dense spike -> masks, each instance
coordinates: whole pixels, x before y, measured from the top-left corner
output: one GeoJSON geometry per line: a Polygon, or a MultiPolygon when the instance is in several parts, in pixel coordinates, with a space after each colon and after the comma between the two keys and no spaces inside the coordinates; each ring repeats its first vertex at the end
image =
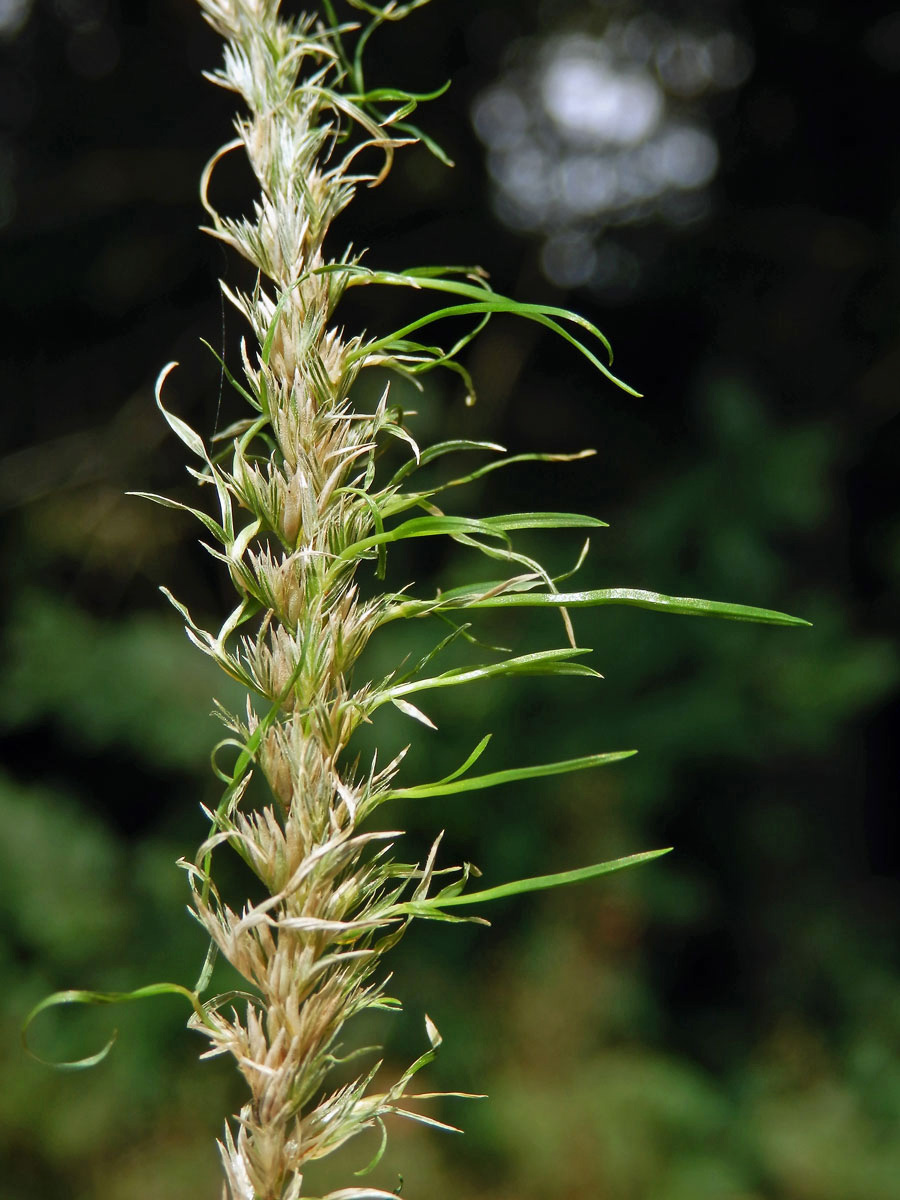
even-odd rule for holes
{"type": "MultiPolygon", "coordinates": [[[[161,983],[129,993],[65,992],[46,998],[28,1018],[63,1003],[111,1004],[171,992],[189,999],[194,1011],[190,1024],[210,1042],[206,1055],[231,1054],[250,1096],[219,1146],[230,1200],[301,1200],[305,1166],[394,1114],[452,1129],[404,1106],[413,1076],[434,1058],[441,1036],[426,1017],[430,1048],[389,1086],[372,1086],[379,1064],[339,1087],[329,1082],[340,1031],[350,1018],[368,1009],[397,1008],[374,974],[413,918],[460,920],[446,910],[583,880],[657,857],[663,850],[472,892],[466,887],[476,868],[442,868],[437,837],[423,866],[398,863],[389,854],[396,833],[363,831],[363,822],[376,807],[394,799],[446,795],[601,765],[634,753],[593,754],[545,765],[467,775],[488,744],[485,737],[457,771],[435,784],[394,788],[403,754],[381,769],[360,772],[347,748],[359,725],[388,702],[428,727],[434,722],[407,698],[421,692],[522,674],[599,676],[583,663],[565,607],[614,602],[741,619],[793,623],[783,614],[620,589],[559,594],[547,569],[511,545],[519,531],[601,528],[602,520],[570,513],[532,512],[480,518],[444,515],[430,498],[513,462],[578,460],[592,453],[507,455],[502,446],[460,438],[421,449],[385,390],[373,413],[355,410],[350,395],[362,371],[391,371],[414,381],[437,367],[454,371],[473,400],[472,380],[458,356],[490,319],[514,315],[540,324],[565,340],[607,378],[637,396],[610,373],[610,343],[592,323],[563,309],[515,301],[493,292],[480,268],[424,267],[398,273],[368,269],[350,250],[330,258],[328,230],[361,186],[383,182],[399,147],[418,139],[446,162],[444,152],[405,120],[425,96],[364,83],[363,50],[375,30],[420,8],[427,0],[382,4],[349,0],[351,21],[342,23],[332,0],[322,0],[320,16],[282,17],[279,0],[197,0],[205,18],[225,41],[222,67],[208,78],[242,99],[235,138],[215,153],[200,180],[209,233],[247,259],[258,279],[250,292],[222,287],[250,328],[240,371],[222,361],[223,374],[251,411],[209,443],[163,404],[161,389],[174,363],[160,374],[156,404],[192,457],[191,474],[215,499],[218,516],[154,495],[146,498],[196,515],[239,596],[219,630],[205,631],[173,596],[191,641],[248,690],[246,715],[222,714],[231,734],[213,751],[213,769],[226,787],[194,862],[185,863],[195,916],[211,938],[196,990],[161,983]],[[422,674],[434,657],[462,639],[479,644],[463,625],[415,664],[379,683],[354,681],[354,668],[373,634],[395,617],[443,616],[450,610],[527,605],[562,607],[571,646],[422,674]],[[422,602],[394,593],[363,600],[357,576],[367,568],[383,578],[389,548],[400,540],[444,536],[519,573],[490,584],[463,586],[422,602]],[[404,287],[441,297],[429,312],[395,331],[370,337],[346,334],[333,317],[346,289],[365,286],[404,287]],[[235,150],[244,152],[260,189],[248,215],[219,214],[213,198],[216,165],[235,150]],[[261,882],[266,896],[235,909],[220,895],[213,878],[214,855],[230,845],[261,882]],[[406,478],[450,453],[496,453],[490,463],[421,491],[404,491],[406,478]],[[462,331],[447,349],[410,339],[444,318],[462,319],[462,331]],[[218,953],[247,984],[204,1000],[218,953]],[[389,442],[410,456],[383,481],[377,460],[389,442]],[[268,784],[269,798],[254,808],[241,807],[254,770],[268,784]],[[395,523],[410,508],[425,514],[395,523]],[[230,773],[223,761],[237,750],[230,773]]],[[[328,1200],[362,1200],[393,1195],[377,1188],[351,1187],[331,1193],[328,1200]]],[[[66,1066],[90,1065],[108,1053],[102,1051],[66,1066]]]]}

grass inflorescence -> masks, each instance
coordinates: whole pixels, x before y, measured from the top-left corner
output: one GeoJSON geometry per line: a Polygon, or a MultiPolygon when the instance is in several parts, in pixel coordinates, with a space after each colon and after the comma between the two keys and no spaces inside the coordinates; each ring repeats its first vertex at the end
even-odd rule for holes
{"type": "MultiPolygon", "coordinates": [[[[516,301],[495,293],[479,268],[420,267],[397,272],[372,268],[350,248],[336,258],[326,244],[330,226],[362,187],[382,184],[399,149],[417,141],[446,157],[409,119],[424,96],[365,84],[362,53],[374,31],[427,2],[379,5],[352,0],[346,22],[326,0],[317,16],[284,17],[277,0],[199,0],[203,15],[225,42],[222,66],[208,78],[241,98],[235,138],[214,154],[200,185],[210,233],[250,263],[257,281],[247,290],[221,286],[250,328],[237,365],[221,364],[227,380],[246,404],[246,415],[212,445],[165,406],[161,393],[173,363],[160,374],[156,403],[191,457],[190,471],[211,505],[188,508],[204,527],[207,548],[231,577],[236,603],[217,629],[205,630],[173,595],[191,641],[247,691],[246,708],[221,714],[229,730],[212,760],[225,788],[198,854],[186,863],[194,915],[210,936],[210,952],[195,988],[158,984],[128,995],[58,992],[35,1010],[69,1002],[112,1003],[172,990],[188,997],[194,1010],[189,1023],[209,1041],[208,1055],[231,1055],[246,1083],[248,1098],[220,1143],[229,1200],[303,1200],[306,1165],[394,1115],[441,1125],[410,1106],[416,1074],[433,1059],[441,1037],[427,1018],[427,1051],[386,1086],[376,1061],[351,1080],[332,1085],[340,1038],[349,1019],[366,1010],[398,1007],[384,991],[383,959],[415,918],[456,922],[459,909],[515,894],[582,881],[654,858],[661,850],[481,889],[469,886],[474,869],[439,866],[440,835],[423,863],[407,864],[393,857],[398,833],[367,827],[367,817],[397,799],[436,797],[602,766],[634,751],[593,753],[560,762],[471,773],[489,740],[486,735],[455,772],[431,783],[398,783],[402,761],[360,763],[349,747],[355,731],[388,704],[425,726],[434,725],[421,703],[429,691],[521,675],[597,676],[575,638],[567,609],[611,603],[785,625],[803,623],[767,610],[619,588],[568,591],[512,539],[521,530],[599,528],[604,522],[575,513],[447,514],[440,506],[443,494],[507,464],[582,458],[585,453],[507,455],[501,446],[458,437],[421,448],[405,413],[391,402],[389,385],[370,409],[356,407],[353,391],[364,372],[400,376],[420,387],[430,371],[449,370],[471,400],[475,389],[459,355],[494,314],[514,314],[560,335],[614,385],[608,341],[591,322],[560,308],[516,301]],[[473,638],[462,618],[481,609],[550,606],[563,613],[563,646],[438,670],[433,661],[453,641],[473,638]],[[490,560],[491,578],[427,596],[378,589],[392,544],[425,537],[449,538],[490,560]],[[344,293],[360,287],[408,287],[435,304],[424,316],[380,336],[346,332],[335,316],[344,293]],[[378,679],[360,679],[355,664],[381,627],[400,620],[431,621],[441,628],[433,651],[411,667],[378,679]],[[259,189],[249,215],[222,216],[209,197],[216,164],[234,151],[245,154],[259,189]],[[265,894],[234,909],[221,895],[215,879],[216,853],[224,845],[240,855],[265,894]],[[416,487],[418,470],[447,455],[490,456],[444,484],[416,487]],[[208,997],[216,955],[223,955],[244,981],[240,989],[208,997]],[[444,348],[422,339],[430,326],[450,318],[465,321],[457,340],[444,348]],[[266,781],[264,802],[246,802],[252,775],[266,781]]],[[[352,1186],[330,1194],[329,1200],[392,1196],[376,1187],[352,1186]]]]}

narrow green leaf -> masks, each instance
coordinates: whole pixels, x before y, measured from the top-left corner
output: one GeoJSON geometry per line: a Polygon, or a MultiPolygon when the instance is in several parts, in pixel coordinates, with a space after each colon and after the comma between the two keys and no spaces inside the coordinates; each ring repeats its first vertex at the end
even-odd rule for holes
{"type": "MultiPolygon", "coordinates": [[[[509,593],[529,592],[541,584],[542,578],[537,572],[531,572],[527,575],[505,580],[482,581],[463,585],[441,592],[435,600],[439,603],[461,600],[467,601],[482,598],[487,598],[496,593],[499,596],[509,593]]],[[[434,604],[430,601],[409,601],[413,604],[434,604]]]]}
{"type": "Polygon", "coordinates": [[[596,877],[656,859],[671,851],[672,846],[661,849],[640,853],[595,865],[559,873],[523,879],[479,891],[443,898],[436,896],[428,900],[401,904],[396,907],[402,911],[410,911],[414,915],[426,915],[429,908],[438,909],[487,902],[529,892],[545,890],[556,887],[586,881],[596,877]]]}
{"type": "Polygon", "coordinates": [[[566,463],[581,460],[595,455],[596,451],[591,448],[572,453],[545,453],[533,452],[507,456],[499,460],[493,461],[465,475],[453,479],[433,490],[429,494],[452,487],[459,486],[472,482],[496,470],[521,463],[538,461],[566,463]]]}
{"type": "Polygon", "coordinates": [[[633,396],[641,395],[613,374],[582,341],[567,331],[560,322],[574,324],[602,344],[612,363],[612,352],[609,342],[599,329],[585,318],[568,310],[550,306],[520,302],[478,286],[455,279],[442,278],[411,272],[368,271],[357,267],[353,269],[357,278],[349,280],[348,287],[357,282],[419,287],[448,293],[468,299],[469,303],[447,306],[423,317],[380,339],[360,347],[356,355],[363,357],[383,349],[389,350],[394,341],[405,337],[428,324],[446,317],[491,313],[506,313],[532,320],[550,329],[572,345],[612,382],[633,396]]]}
{"type": "Polygon", "coordinates": [[[194,988],[195,994],[199,997],[206,991],[211,981],[214,968],[218,953],[218,944],[211,938],[202,969],[194,988]]]}
{"type": "Polygon", "coordinates": [[[408,377],[420,388],[416,377],[439,368],[448,369],[460,376],[466,389],[466,402],[469,407],[476,402],[474,383],[469,371],[456,360],[456,356],[483,330],[492,315],[488,312],[473,328],[459,338],[449,350],[445,351],[439,346],[431,346],[404,338],[399,338],[391,343],[391,359],[382,364],[388,369],[393,369],[408,377]]]}
{"type": "Polygon", "coordinates": [[[230,386],[235,390],[257,411],[261,411],[260,401],[237,381],[224,359],[206,339],[200,338],[201,343],[210,351],[219,364],[230,386]]]}
{"type": "Polygon", "coordinates": [[[399,5],[393,0],[384,5],[377,5],[364,0],[348,0],[350,6],[368,14],[376,19],[368,29],[372,30],[385,21],[397,21],[403,19],[412,12],[428,3],[430,0],[409,0],[407,4],[399,5]]]}
{"type": "Polygon", "coordinates": [[[337,556],[338,560],[351,560],[359,557],[367,550],[380,545],[411,538],[446,535],[457,533],[480,533],[488,536],[501,534],[502,530],[497,524],[490,525],[478,519],[448,516],[427,516],[411,519],[391,529],[370,536],[348,546],[337,556]]]}
{"type": "MultiPolygon", "coordinates": [[[[497,654],[512,654],[512,647],[492,643],[477,637],[471,631],[471,623],[467,622],[458,627],[464,640],[475,648],[497,654]]],[[[445,613],[439,613],[437,618],[452,628],[457,628],[456,623],[445,613]]]]}
{"type": "Polygon", "coordinates": [[[777,611],[744,605],[693,598],[669,596],[647,591],[624,588],[611,588],[564,593],[516,592],[478,599],[466,604],[467,608],[526,607],[588,607],[609,604],[621,604],[685,615],[706,616],[734,620],[789,626],[809,626],[811,622],[777,611]]]}
{"type": "Polygon", "coordinates": [[[383,1156],[387,1146],[387,1130],[383,1121],[379,1117],[375,1117],[375,1124],[380,1133],[380,1143],[373,1157],[367,1165],[353,1173],[355,1177],[363,1177],[371,1173],[380,1162],[383,1156]]]}
{"type": "Polygon", "coordinates": [[[703,616],[784,626],[810,626],[811,622],[778,611],[743,605],[683,597],[674,597],[647,591],[626,588],[594,589],[575,592],[542,592],[533,590],[538,580],[486,581],[457,587],[428,600],[419,600],[397,597],[398,603],[386,609],[382,624],[398,618],[414,618],[450,611],[465,611],[477,609],[528,607],[573,608],[621,604],[683,615],[703,616]]]}
{"type": "Polygon", "coordinates": [[[586,515],[560,512],[524,512],[484,518],[481,519],[483,524],[510,532],[518,529],[604,528],[608,527],[606,522],[586,515]]]}
{"type": "Polygon", "coordinates": [[[398,130],[407,134],[424,145],[428,151],[444,165],[451,168],[455,166],[454,162],[435,139],[426,133],[419,127],[407,122],[397,122],[394,127],[398,130]]]}
{"type": "Polygon", "coordinates": [[[485,291],[492,292],[486,273],[483,268],[477,265],[450,265],[417,266],[404,269],[401,275],[406,278],[414,280],[450,277],[457,275],[467,279],[475,286],[480,287],[485,291]]]}
{"type": "Polygon", "coordinates": [[[479,742],[462,764],[452,772],[439,781],[440,784],[448,783],[458,778],[466,772],[481,756],[487,747],[492,737],[492,734],[486,734],[479,742]]]}
{"type": "Polygon", "coordinates": [[[636,749],[594,755],[535,766],[509,769],[469,778],[461,779],[450,777],[434,783],[392,790],[385,798],[429,798],[478,790],[520,780],[561,774],[600,766],[626,759],[636,754],[636,749]]]}
{"type": "Polygon", "coordinates": [[[482,281],[478,283],[465,282],[458,279],[435,276],[433,272],[419,268],[395,273],[381,270],[369,272],[366,268],[354,268],[355,274],[367,273],[367,282],[404,286],[414,286],[447,293],[470,299],[478,303],[488,302],[495,307],[494,311],[502,311],[525,316],[543,316],[567,321],[583,329],[601,342],[612,360],[612,352],[608,340],[596,326],[584,317],[567,309],[518,301],[493,291],[482,281]]]}
{"type": "MultiPolygon", "coordinates": [[[[437,309],[381,338],[365,344],[348,355],[348,361],[371,356],[384,352],[393,353],[408,335],[435,322],[448,318],[477,315],[506,313],[534,321],[550,329],[569,343],[591,362],[593,366],[621,389],[638,398],[640,394],[612,373],[583,342],[569,332],[556,319],[546,314],[562,310],[546,309],[541,306],[520,304],[502,299],[491,293],[489,300],[482,299],[462,304],[450,305],[437,309]]],[[[608,349],[607,341],[597,330],[597,335],[608,349]]]]}
{"type": "Polygon", "coordinates": [[[446,93],[452,84],[449,80],[443,85],[430,93],[412,93],[400,89],[384,87],[373,89],[363,94],[348,95],[348,99],[356,103],[406,102],[411,101],[417,103],[435,100],[446,93]]]}
{"type": "Polygon", "coordinates": [[[451,632],[422,656],[410,667],[402,671],[398,671],[391,677],[395,685],[400,684],[416,676],[435,658],[456,640],[464,636],[468,626],[453,626],[451,632]]]}
{"type": "Polygon", "coordinates": [[[418,460],[411,459],[400,468],[391,479],[389,487],[395,486],[411,473],[440,457],[447,454],[469,450],[480,450],[504,453],[506,448],[496,443],[476,441],[463,439],[455,439],[434,444],[422,450],[418,460]]]}
{"type": "Polygon", "coordinates": [[[196,432],[180,418],[171,413],[163,406],[161,398],[161,390],[166,379],[172,370],[180,364],[172,360],[159,374],[155,388],[155,396],[157,405],[165,420],[181,441],[196,455],[208,463],[209,459],[202,440],[196,432]]]}
{"type": "Polygon", "coordinates": [[[471,668],[454,668],[436,676],[384,689],[378,704],[417,692],[458,685],[494,677],[520,675],[570,675],[597,678],[602,678],[599,672],[580,663],[572,662],[573,658],[592,652],[589,648],[567,648],[541,651],[471,668]]]}
{"type": "Polygon", "coordinates": [[[580,514],[558,513],[514,513],[484,518],[470,518],[451,516],[427,516],[410,519],[391,529],[369,536],[344,548],[336,558],[345,561],[360,557],[365,551],[377,546],[405,539],[440,535],[479,534],[490,536],[501,536],[511,530],[550,528],[594,528],[605,527],[605,522],[580,514]]]}
{"type": "Polygon", "coordinates": [[[176,501],[161,495],[137,491],[128,491],[127,495],[145,499],[164,507],[189,513],[202,523],[207,530],[219,541],[224,545],[228,542],[225,532],[217,522],[207,514],[186,504],[176,501]]]}
{"type": "Polygon", "coordinates": [[[30,1056],[43,1063],[60,1069],[73,1070],[87,1069],[101,1062],[110,1052],[117,1038],[117,1030],[97,1053],[76,1060],[55,1062],[43,1059],[32,1051],[28,1044],[28,1032],[35,1019],[43,1012],[51,1008],[72,1004],[99,1006],[115,1005],[167,994],[178,994],[187,998],[201,1020],[208,1024],[208,1019],[196,994],[181,985],[170,983],[158,983],[139,988],[129,992],[97,992],[85,990],[68,990],[54,993],[46,997],[31,1009],[23,1024],[22,1037],[24,1048],[30,1056]]]}

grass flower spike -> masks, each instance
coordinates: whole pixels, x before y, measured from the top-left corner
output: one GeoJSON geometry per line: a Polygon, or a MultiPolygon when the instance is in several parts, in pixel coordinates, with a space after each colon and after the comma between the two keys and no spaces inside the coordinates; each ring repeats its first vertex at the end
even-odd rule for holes
{"type": "MultiPolygon", "coordinates": [[[[589,322],[565,310],[511,300],[492,291],[483,272],[470,268],[377,269],[349,250],[335,258],[328,230],[359,190],[385,181],[397,150],[420,139],[440,157],[443,153],[408,121],[423,96],[365,84],[362,53],[373,32],[427,2],[375,4],[352,0],[345,22],[327,0],[315,16],[283,17],[278,0],[198,0],[206,20],[224,40],[223,65],[208,78],[240,99],[235,138],[219,150],[204,173],[200,190],[211,234],[250,263],[257,282],[246,290],[221,286],[250,328],[240,363],[221,367],[246,406],[245,416],[210,445],[164,404],[162,376],[156,397],[164,418],[191,455],[191,472],[211,503],[191,509],[236,590],[235,604],[218,629],[204,630],[174,596],[192,642],[247,691],[246,709],[222,715],[230,731],[213,758],[225,788],[205,841],[187,867],[195,915],[210,937],[210,955],[195,989],[156,985],[185,993],[194,1007],[190,1024],[209,1040],[207,1055],[231,1055],[247,1086],[247,1101],[223,1136],[221,1148],[228,1200],[303,1200],[307,1165],[395,1115],[439,1125],[408,1106],[418,1073],[435,1055],[441,1036],[427,1018],[428,1048],[397,1080],[384,1084],[378,1062],[348,1080],[338,1044],[349,1019],[365,1010],[398,1006],[385,992],[384,957],[414,919],[473,920],[459,911],[506,895],[581,881],[657,856],[663,850],[479,890],[469,886],[474,869],[439,866],[440,836],[422,864],[395,860],[396,833],[372,830],[365,823],[374,810],[400,797],[437,797],[616,762],[631,751],[592,753],[572,760],[472,773],[489,737],[449,776],[429,783],[398,782],[401,761],[360,763],[350,744],[356,729],[388,704],[420,724],[433,724],[421,704],[429,691],[521,675],[597,676],[575,640],[567,610],[587,605],[627,604],[673,612],[791,625],[804,623],[776,612],[618,588],[561,591],[541,564],[513,546],[520,529],[597,529],[602,521],[573,513],[449,514],[440,507],[442,493],[509,463],[581,456],[505,455],[501,447],[459,437],[420,448],[386,387],[369,412],[354,406],[354,389],[364,371],[398,375],[416,383],[437,368],[455,373],[467,398],[474,392],[460,352],[494,314],[513,314],[554,331],[613,383],[607,339],[589,322]],[[566,637],[561,648],[486,660],[483,646],[468,666],[438,670],[433,660],[449,642],[471,638],[463,618],[481,609],[547,606],[561,610],[566,637]],[[491,561],[489,579],[427,596],[378,589],[394,542],[445,536],[491,561]],[[435,300],[432,310],[391,333],[346,333],[335,314],[347,289],[404,287],[435,300]],[[368,642],[385,625],[402,619],[436,623],[435,649],[414,666],[377,681],[360,679],[355,667],[368,642]],[[259,189],[250,213],[240,217],[221,215],[212,199],[216,163],[231,153],[245,153],[259,189]],[[258,880],[254,899],[233,908],[216,887],[215,855],[227,845],[258,880]],[[447,483],[414,487],[419,469],[455,454],[490,456],[447,483]],[[207,997],[217,953],[225,957],[244,981],[240,990],[207,997]],[[458,340],[444,348],[431,343],[429,326],[460,317],[458,340]],[[265,780],[266,798],[249,800],[252,774],[265,780]]],[[[393,1196],[375,1187],[348,1186],[328,1200],[393,1196]]],[[[104,1000],[91,993],[60,993],[39,1005],[104,1000]]]]}

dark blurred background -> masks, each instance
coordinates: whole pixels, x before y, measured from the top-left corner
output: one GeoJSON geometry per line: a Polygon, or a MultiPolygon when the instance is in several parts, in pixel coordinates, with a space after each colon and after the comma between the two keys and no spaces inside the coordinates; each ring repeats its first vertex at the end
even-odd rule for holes
{"type": "MultiPolygon", "coordinates": [[[[501,292],[578,308],[612,337],[618,371],[645,396],[638,401],[604,383],[570,348],[526,324],[495,318],[468,357],[481,402],[466,410],[453,378],[433,381],[417,406],[420,437],[487,436],[518,450],[599,449],[593,461],[497,474],[458,499],[459,513],[562,507],[609,520],[579,577],[583,586],[627,585],[784,608],[814,621],[810,631],[730,626],[614,608],[578,615],[577,629],[606,679],[450,691],[428,708],[441,733],[385,722],[384,743],[415,737],[406,779],[433,779],[493,730],[484,769],[637,746],[641,755],[612,768],[395,811],[417,849],[444,826],[450,861],[472,858],[491,883],[672,843],[677,851],[657,864],[583,888],[497,905],[492,928],[419,926],[396,953],[395,989],[407,1011],[356,1033],[383,1042],[393,1068],[420,1052],[427,1009],[446,1039],[425,1087],[489,1092],[489,1102],[448,1101],[436,1111],[468,1129],[463,1140],[395,1122],[389,1153],[370,1181],[427,1200],[890,1200],[900,1195],[897,738],[900,668],[895,633],[900,565],[897,89],[900,72],[900,8],[892,4],[438,0],[371,42],[369,80],[426,91],[453,77],[453,88],[419,115],[457,164],[450,172],[421,148],[404,152],[384,187],[361,194],[331,243],[372,247],[368,262],[390,268],[433,262],[482,263],[501,292]]],[[[198,229],[197,175],[230,130],[233,97],[201,80],[220,50],[189,0],[0,0],[0,208],[5,369],[0,486],[3,549],[0,822],[0,1194],[13,1200],[186,1200],[219,1194],[214,1138],[242,1095],[228,1063],[204,1062],[174,998],[44,1020],[34,1047],[51,1058],[89,1053],[117,1026],[119,1045],[95,1072],[61,1075],[24,1057],[18,1033],[23,1013],[46,992],[66,987],[131,988],[160,978],[192,983],[204,950],[176,861],[205,836],[199,804],[216,800],[207,751],[219,735],[209,697],[230,698],[156,589],[165,582],[200,615],[223,614],[229,595],[186,520],[123,495],[130,488],[190,495],[181,452],[154,410],[151,385],[164,361],[180,359],[169,400],[206,435],[234,412],[202,336],[236,360],[240,320],[220,307],[216,278],[241,281],[239,266],[198,229]]],[[[484,622],[485,636],[521,649],[562,636],[551,616],[484,622]]],[[[346,320],[384,332],[402,321],[404,298],[367,289],[346,320]]],[[[411,566],[421,592],[473,566],[432,546],[411,566]]],[[[311,1192],[349,1184],[377,1146],[374,1136],[308,1182],[311,1192]]],[[[372,647],[373,671],[430,636],[419,625],[372,647]]],[[[232,213],[248,200],[249,183],[237,167],[219,177],[217,201],[232,213]]],[[[560,569],[579,552],[576,537],[526,543],[560,569]]]]}

